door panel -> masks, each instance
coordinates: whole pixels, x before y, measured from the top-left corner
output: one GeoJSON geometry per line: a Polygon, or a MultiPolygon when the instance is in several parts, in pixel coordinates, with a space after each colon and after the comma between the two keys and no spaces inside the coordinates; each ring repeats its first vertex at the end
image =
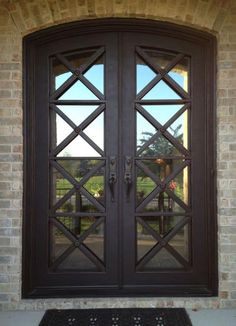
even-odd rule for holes
{"type": "MultiPolygon", "coordinates": [[[[209,220],[209,185],[207,177],[213,160],[208,158],[213,151],[208,142],[209,132],[206,122],[209,117],[209,110],[206,100],[206,59],[205,44],[189,36],[184,38],[180,32],[176,37],[171,33],[137,32],[129,26],[125,31],[116,27],[113,32],[105,30],[92,33],[87,31],[75,33],[65,32],[64,37],[50,38],[40,41],[36,40],[30,55],[29,70],[32,77],[33,90],[28,86],[28,92],[33,100],[26,110],[27,136],[27,166],[32,172],[32,178],[27,171],[27,194],[25,204],[30,220],[26,237],[30,259],[26,263],[25,275],[29,280],[25,287],[26,296],[110,295],[211,295],[209,257],[209,238],[207,233],[209,220]],[[203,69],[199,69],[200,61],[203,69]]],[[[208,93],[213,91],[208,84],[208,93]]]]}
{"type": "Polygon", "coordinates": [[[198,224],[204,226],[205,212],[201,208],[205,206],[205,198],[199,194],[200,183],[196,182],[190,189],[196,176],[201,179],[204,174],[204,168],[202,164],[206,157],[204,150],[204,140],[199,147],[199,136],[195,142],[191,141],[199,134],[193,134],[192,125],[202,127],[206,118],[204,108],[204,97],[194,97],[193,85],[198,85],[198,92],[204,94],[204,85],[198,82],[204,79],[203,71],[196,70],[196,63],[202,58],[198,45],[193,46],[186,51],[185,45],[171,38],[165,40],[166,47],[162,48],[162,38],[155,37],[155,44],[160,44],[155,48],[153,42],[153,37],[142,34],[125,34],[124,39],[123,72],[126,78],[132,76],[133,83],[126,94],[126,84],[123,89],[124,108],[125,108],[124,118],[132,128],[127,127],[123,129],[124,139],[130,140],[123,143],[124,153],[132,158],[132,187],[129,200],[124,198],[124,276],[124,283],[127,288],[136,284],[141,284],[150,288],[161,287],[163,283],[168,284],[170,277],[172,284],[180,284],[184,282],[205,283],[207,272],[200,273],[206,257],[204,237],[196,236],[195,229],[198,224]]]}
{"type": "Polygon", "coordinates": [[[117,233],[117,202],[111,201],[111,193],[107,188],[110,171],[110,157],[117,157],[118,149],[117,145],[118,132],[115,118],[118,114],[117,100],[113,88],[117,89],[115,77],[117,73],[118,62],[116,56],[117,39],[108,35],[103,35],[102,42],[92,37],[89,42],[79,37],[68,39],[64,42],[60,52],[53,52],[54,44],[42,49],[38,56],[38,66],[37,70],[39,83],[44,85],[46,80],[50,80],[49,92],[39,93],[36,99],[38,114],[44,118],[49,117],[49,128],[42,131],[42,125],[37,131],[40,136],[35,139],[36,146],[39,150],[36,155],[36,184],[40,184],[43,175],[44,190],[43,199],[39,204],[39,209],[34,213],[41,216],[38,227],[39,233],[36,242],[37,249],[45,260],[36,262],[37,277],[39,281],[55,284],[57,282],[63,285],[88,286],[106,284],[117,286],[117,262],[118,256],[117,233]],[[37,156],[42,157],[42,151],[45,155],[43,162],[38,163],[37,156]],[[48,223],[48,233],[41,234],[42,224],[45,231],[48,223]],[[46,72],[40,68],[45,65],[49,68],[46,72]],[[42,246],[41,235],[46,245],[42,246]],[[109,82],[114,86],[111,90],[109,82]],[[49,174],[45,171],[49,166],[49,174]]]}

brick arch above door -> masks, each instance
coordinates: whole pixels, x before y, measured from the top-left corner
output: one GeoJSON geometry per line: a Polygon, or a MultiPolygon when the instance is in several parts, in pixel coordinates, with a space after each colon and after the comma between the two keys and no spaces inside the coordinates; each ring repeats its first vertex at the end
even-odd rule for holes
{"type": "Polygon", "coordinates": [[[167,21],[215,32],[219,31],[230,13],[233,0],[221,0],[201,1],[202,0],[165,1],[155,0],[149,1],[137,0],[139,1],[129,0],[71,0],[70,2],[55,0],[56,1],[48,0],[40,1],[36,0],[32,1],[16,0],[2,0],[3,6],[7,11],[19,31],[24,35],[40,29],[63,23],[87,19],[115,17],[132,18],[141,18],[167,21]]]}

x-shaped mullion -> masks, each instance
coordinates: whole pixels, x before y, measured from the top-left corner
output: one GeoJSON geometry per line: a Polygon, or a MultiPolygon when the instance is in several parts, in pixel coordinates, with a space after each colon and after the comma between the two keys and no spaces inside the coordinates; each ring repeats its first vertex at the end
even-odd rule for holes
{"type": "Polygon", "coordinates": [[[146,64],[152,68],[158,76],[155,76],[153,80],[137,95],[137,99],[141,99],[144,96],[162,79],[179,95],[184,99],[189,98],[189,96],[185,90],[176,83],[168,74],[168,72],[185,56],[182,54],[178,54],[176,58],[174,58],[172,62],[164,69],[163,69],[150,57],[139,47],[138,48],[137,46],[136,51],[146,64]]]}
{"type": "MultiPolygon", "coordinates": [[[[54,148],[52,155],[56,156],[57,155],[71,142],[79,135],[87,141],[89,140],[89,144],[95,149],[96,148],[101,156],[103,156],[103,152],[88,136],[83,133],[83,130],[91,123],[104,111],[105,106],[106,105],[102,104],[93,112],[78,126],[75,125],[73,121],[71,121],[68,117],[64,120],[74,129],[55,149],[54,148]]],[[[64,119],[65,114],[57,107],[56,112],[64,119]]],[[[53,110],[56,109],[54,108],[56,107],[52,106],[53,110]]]]}
{"type": "Polygon", "coordinates": [[[79,134],[91,147],[93,147],[102,157],[104,153],[102,149],[89,137],[82,131],[80,131],[79,134]]]}
{"type": "Polygon", "coordinates": [[[136,209],[137,212],[139,212],[153,199],[162,191],[164,190],[173,199],[186,211],[190,210],[189,209],[187,205],[178,197],[171,191],[168,189],[166,189],[167,184],[177,176],[185,167],[189,165],[189,162],[187,161],[182,162],[173,172],[162,181],[145,165],[141,162],[140,161],[136,161],[136,165],[141,169],[155,182],[157,186],[141,203],[136,209]]]}
{"type": "Polygon", "coordinates": [[[74,129],[78,126],[63,112],[54,104],[50,104],[51,109],[57,113],[61,118],[69,124],[72,129],[74,129]]]}
{"type": "Polygon", "coordinates": [[[92,204],[94,204],[99,211],[103,213],[105,212],[105,208],[104,207],[100,202],[96,200],[94,196],[89,193],[84,187],[81,187],[80,191],[82,195],[83,194],[92,204]]]}
{"type": "Polygon", "coordinates": [[[155,136],[155,141],[161,134],[172,144],[184,155],[188,155],[188,150],[174,137],[168,132],[167,128],[185,111],[188,105],[187,103],[181,110],[180,110],[170,119],[167,122],[164,126],[162,125],[150,114],[139,104],[136,104],[136,108],[139,113],[150,123],[158,130],[142,147],[138,150],[137,154],[140,155],[140,153],[142,153],[145,148],[150,145],[150,139],[153,139],[155,136]]]}
{"type": "Polygon", "coordinates": [[[156,241],[157,239],[157,244],[152,247],[139,261],[137,264],[137,269],[140,269],[148,263],[164,246],[185,268],[186,268],[190,267],[189,266],[188,262],[168,243],[177,233],[189,220],[191,218],[187,217],[186,217],[175,225],[175,227],[163,238],[145,222],[142,218],[138,217],[137,216],[137,221],[153,236],[156,241]]]}
{"type": "Polygon", "coordinates": [[[103,161],[100,162],[87,173],[85,174],[79,182],[73,177],[72,178],[71,174],[66,171],[59,163],[55,161],[51,161],[51,164],[76,188],[79,189],[90,179],[90,177],[94,175],[99,169],[105,165],[105,162],[103,161]]]}
{"type": "Polygon", "coordinates": [[[104,53],[105,49],[103,47],[98,50],[90,57],[86,63],[79,68],[74,67],[64,56],[60,54],[56,54],[57,59],[62,62],[64,66],[68,68],[69,71],[73,73],[73,75],[68,78],[53,94],[50,99],[53,100],[57,99],[65,93],[70,87],[74,85],[77,80],[79,80],[96,96],[101,100],[104,99],[104,95],[83,75],[92,65],[95,61],[99,59],[100,56],[104,53]]]}
{"type": "Polygon", "coordinates": [[[55,202],[57,203],[53,206],[52,210],[52,213],[56,212],[56,210],[60,208],[76,191],[76,190],[77,189],[73,188],[69,190],[64,196],[60,198],[58,202],[55,202]]]}
{"type": "MultiPolygon", "coordinates": [[[[103,161],[100,162],[85,175],[79,182],[66,171],[60,164],[55,161],[51,161],[51,165],[55,167],[76,189],[80,189],[81,194],[82,192],[91,202],[91,197],[92,197],[92,203],[99,209],[103,211],[104,211],[104,207],[92,196],[89,196],[88,197],[88,193],[83,187],[83,186],[90,178],[92,176],[102,167],[105,165],[105,162],[103,161]]],[[[55,206],[57,206],[56,204],[53,208],[55,211],[55,206]]],[[[61,199],[60,201],[62,202],[65,201],[61,199]]]]}
{"type": "Polygon", "coordinates": [[[75,235],[62,223],[57,219],[53,218],[49,220],[72,242],[72,244],[61,256],[56,259],[51,268],[56,268],[61,262],[67,258],[69,254],[73,252],[75,248],[79,248],[86,256],[88,258],[101,270],[104,270],[104,265],[100,259],[100,258],[95,255],[83,242],[104,220],[104,218],[102,217],[98,219],[88,228],[90,229],[87,230],[80,236],[79,237],[75,235]]]}

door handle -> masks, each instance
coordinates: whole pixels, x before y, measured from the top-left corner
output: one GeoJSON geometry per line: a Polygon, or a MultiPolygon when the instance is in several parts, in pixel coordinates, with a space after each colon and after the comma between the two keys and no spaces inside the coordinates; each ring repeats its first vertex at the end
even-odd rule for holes
{"type": "Polygon", "coordinates": [[[116,169],[116,158],[115,156],[111,156],[110,158],[109,167],[109,184],[111,195],[111,201],[114,202],[115,200],[115,184],[117,180],[116,169]]]}
{"type": "Polygon", "coordinates": [[[125,159],[125,168],[124,181],[126,185],[126,193],[127,203],[129,200],[130,192],[132,185],[132,157],[130,156],[126,156],[125,159]]]}

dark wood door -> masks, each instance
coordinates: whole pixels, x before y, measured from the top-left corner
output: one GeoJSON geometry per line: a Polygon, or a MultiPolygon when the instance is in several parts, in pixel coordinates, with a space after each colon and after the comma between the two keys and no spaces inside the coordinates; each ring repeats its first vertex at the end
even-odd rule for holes
{"type": "Polygon", "coordinates": [[[65,37],[37,43],[33,56],[35,100],[26,118],[29,134],[27,168],[34,171],[33,178],[28,177],[28,188],[33,187],[24,199],[31,204],[33,220],[31,231],[34,236],[25,238],[30,246],[30,262],[25,271],[31,280],[26,291],[28,296],[90,295],[96,294],[131,295],[141,294],[164,295],[213,294],[209,286],[209,261],[207,225],[208,218],[206,190],[208,186],[206,176],[210,168],[208,164],[207,133],[206,77],[204,69],[199,69],[199,62],[205,64],[206,58],[202,44],[168,35],[114,30],[115,31],[65,37]]]}

